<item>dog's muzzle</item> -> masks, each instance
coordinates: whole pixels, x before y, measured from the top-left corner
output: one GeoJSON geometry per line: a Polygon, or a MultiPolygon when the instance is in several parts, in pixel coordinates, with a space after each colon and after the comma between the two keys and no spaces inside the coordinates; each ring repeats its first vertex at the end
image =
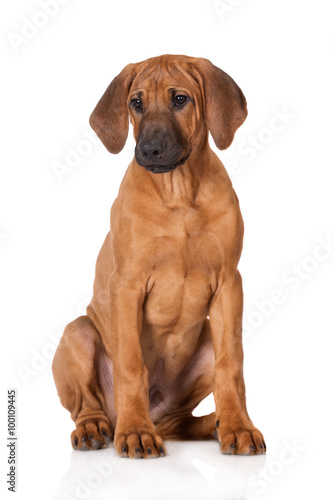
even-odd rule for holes
{"type": "Polygon", "coordinates": [[[166,173],[184,164],[187,160],[190,154],[185,151],[182,144],[169,138],[165,132],[156,133],[149,138],[144,136],[139,138],[135,149],[135,157],[138,164],[153,173],[166,173]]]}
{"type": "MultiPolygon", "coordinates": [[[[142,165],[145,169],[153,173],[165,173],[175,169],[179,166],[183,165],[187,160],[190,154],[189,152],[189,154],[182,158],[181,160],[174,164],[168,165],[160,165],[156,164],[142,165]]],[[[136,161],[140,164],[138,160],[136,161]]]]}

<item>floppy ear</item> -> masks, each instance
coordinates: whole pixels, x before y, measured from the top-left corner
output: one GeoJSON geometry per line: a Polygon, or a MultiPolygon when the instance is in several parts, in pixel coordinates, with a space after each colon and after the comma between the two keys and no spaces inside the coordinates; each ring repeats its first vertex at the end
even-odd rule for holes
{"type": "Polygon", "coordinates": [[[129,90],[135,76],[135,72],[136,64],[130,64],[123,69],[119,75],[114,78],[99,101],[91,115],[89,121],[91,126],[109,152],[116,154],[120,152],[123,148],[127,139],[129,124],[127,105],[127,99],[129,90]]]}
{"type": "Polygon", "coordinates": [[[221,150],[227,149],[232,142],[236,131],[246,118],[247,114],[247,105],[246,100],[241,90],[230,76],[214,65],[208,59],[199,59],[195,66],[198,72],[197,79],[198,80],[203,94],[204,114],[207,125],[217,147],[221,150]]]}

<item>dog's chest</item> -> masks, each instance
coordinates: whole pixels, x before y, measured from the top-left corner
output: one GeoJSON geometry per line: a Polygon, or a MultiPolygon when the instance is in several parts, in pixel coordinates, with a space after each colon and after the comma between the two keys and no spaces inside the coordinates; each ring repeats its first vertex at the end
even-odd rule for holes
{"type": "Polygon", "coordinates": [[[147,295],[144,308],[145,322],[156,328],[160,328],[167,331],[179,326],[183,329],[187,329],[200,322],[206,317],[208,303],[217,285],[217,280],[223,257],[222,247],[214,233],[202,228],[200,230],[176,231],[174,235],[170,234],[156,238],[152,243],[152,248],[155,257],[147,288],[147,295]]]}

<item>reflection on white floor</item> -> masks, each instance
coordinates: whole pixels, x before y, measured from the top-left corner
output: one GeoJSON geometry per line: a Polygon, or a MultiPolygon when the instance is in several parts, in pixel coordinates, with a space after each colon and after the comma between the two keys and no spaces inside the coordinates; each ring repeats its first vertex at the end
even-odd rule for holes
{"type": "Polygon", "coordinates": [[[118,458],[112,445],[103,450],[85,452],[73,451],[70,468],[58,485],[54,500],[102,500],[106,499],[139,500],[204,500],[243,500],[249,498],[250,477],[258,474],[264,466],[266,460],[266,456],[227,456],[220,454],[218,441],[195,442],[165,441],[168,456],[162,458],[147,460],[134,460],[123,458],[118,458]]]}

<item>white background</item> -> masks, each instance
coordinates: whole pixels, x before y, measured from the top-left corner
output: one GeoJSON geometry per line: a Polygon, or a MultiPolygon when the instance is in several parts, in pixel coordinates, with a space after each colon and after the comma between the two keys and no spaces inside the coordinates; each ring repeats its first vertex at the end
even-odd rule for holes
{"type": "MultiPolygon", "coordinates": [[[[333,415],[332,409],[333,375],[332,365],[334,241],[333,212],[333,9],[330,1],[288,0],[225,0],[218,6],[211,0],[185,0],[153,1],[63,0],[56,13],[42,15],[42,0],[18,0],[2,6],[1,51],[1,192],[0,230],[2,374],[1,409],[1,489],[6,493],[7,454],[6,392],[11,388],[17,389],[17,499],[168,499],[265,499],[330,497],[332,493],[333,415]],[[165,53],[205,57],[234,77],[247,98],[249,115],[228,151],[218,153],[229,172],[240,201],[246,228],[241,268],[245,297],[245,375],[249,413],[254,422],[263,432],[269,449],[266,457],[228,457],[220,455],[218,443],[189,443],[167,442],[168,457],[153,461],[117,460],[113,448],[86,453],[71,452],[69,436],[74,426],[67,411],[60,406],[51,374],[51,360],[58,337],[67,323],[82,313],[91,296],[96,257],[108,229],[110,208],[135,146],[131,136],[121,154],[113,157],[99,143],[87,143],[88,117],[112,78],[128,63],[165,53]],[[66,163],[66,156],[78,148],[82,154],[76,157],[76,168],[66,163]],[[66,165],[69,172],[56,176],[55,163],[66,165]]],[[[198,409],[198,414],[212,410],[211,398],[198,409]]]]}

